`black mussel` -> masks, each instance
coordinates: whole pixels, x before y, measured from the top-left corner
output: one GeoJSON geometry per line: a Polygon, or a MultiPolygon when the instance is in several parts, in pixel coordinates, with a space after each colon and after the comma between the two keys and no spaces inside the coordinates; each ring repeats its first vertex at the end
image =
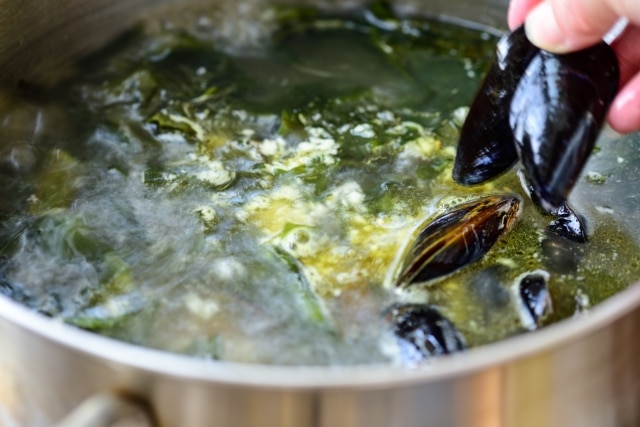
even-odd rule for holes
{"type": "Polygon", "coordinates": [[[471,105],[468,115],[461,130],[453,171],[453,179],[460,184],[467,185],[477,184],[490,179],[509,169],[518,159],[508,118],[510,104],[517,85],[530,61],[538,51],[528,40],[522,27],[503,37],[498,43],[495,59],[471,105]]]}
{"type": "Polygon", "coordinates": [[[397,286],[406,286],[438,278],[453,272],[481,258],[496,242],[499,238],[512,227],[519,213],[520,201],[516,196],[487,196],[460,205],[430,221],[422,230],[407,252],[396,283],[397,286]]]}
{"type": "Polygon", "coordinates": [[[521,275],[516,281],[515,286],[516,304],[520,306],[520,315],[523,325],[530,330],[536,329],[540,324],[541,318],[546,314],[551,311],[552,307],[548,286],[549,273],[542,270],[535,271],[521,275]]]}
{"type": "Polygon", "coordinates": [[[432,357],[465,350],[466,346],[464,338],[457,330],[451,321],[446,318],[435,308],[427,304],[398,304],[387,309],[384,315],[386,321],[390,324],[399,348],[399,357],[403,363],[416,363],[432,357]]]}
{"type": "MultiPolygon", "coordinates": [[[[551,209],[545,213],[553,217],[547,228],[549,232],[555,235],[572,241],[578,243],[586,243],[588,240],[586,220],[583,216],[579,214],[566,202],[559,207],[551,209]]],[[[541,207],[541,203],[531,184],[522,171],[518,172],[523,187],[534,203],[541,207]]]]}
{"type": "Polygon", "coordinates": [[[619,70],[616,56],[610,46],[603,42],[592,47],[571,54],[557,55],[541,51],[531,60],[515,91],[510,107],[509,119],[517,149],[528,179],[543,208],[549,212],[562,206],[587,160],[592,150],[618,86],[619,70]]]}
{"type": "Polygon", "coordinates": [[[586,219],[581,215],[575,212],[573,208],[567,203],[565,203],[558,208],[552,211],[551,213],[555,218],[548,224],[548,231],[556,235],[577,243],[586,243],[588,240],[586,224],[586,219]]]}

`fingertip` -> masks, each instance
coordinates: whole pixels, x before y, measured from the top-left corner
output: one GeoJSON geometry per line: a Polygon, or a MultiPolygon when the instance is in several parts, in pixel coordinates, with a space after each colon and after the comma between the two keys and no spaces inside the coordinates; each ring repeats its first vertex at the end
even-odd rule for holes
{"type": "Polygon", "coordinates": [[[640,130],[640,74],[618,93],[611,106],[608,117],[609,125],[616,131],[620,133],[628,133],[640,130]]]}
{"type": "Polygon", "coordinates": [[[635,127],[632,123],[618,118],[615,114],[610,114],[608,118],[608,123],[610,127],[616,132],[620,134],[628,134],[640,130],[640,123],[636,123],[635,127]]]}
{"type": "Polygon", "coordinates": [[[525,29],[527,36],[532,43],[542,49],[555,53],[566,53],[584,48],[599,42],[606,33],[616,21],[617,15],[603,12],[601,17],[594,22],[593,10],[567,7],[577,1],[567,2],[560,2],[544,1],[536,6],[528,15],[525,22],[525,29]]]}
{"type": "Polygon", "coordinates": [[[509,30],[514,31],[522,22],[517,19],[510,13],[508,15],[507,22],[509,30]]]}
{"type": "Polygon", "coordinates": [[[520,11],[516,5],[516,1],[511,1],[509,5],[507,16],[507,21],[509,29],[513,30],[523,23],[525,17],[520,11]]]}
{"type": "Polygon", "coordinates": [[[544,0],[511,0],[509,4],[507,16],[507,20],[509,28],[513,30],[523,24],[527,15],[531,9],[544,0]]]}
{"type": "Polygon", "coordinates": [[[543,2],[535,7],[528,15],[525,22],[525,31],[527,36],[532,43],[542,49],[557,53],[563,53],[569,51],[571,48],[569,41],[558,25],[555,15],[550,2],[543,2]]]}

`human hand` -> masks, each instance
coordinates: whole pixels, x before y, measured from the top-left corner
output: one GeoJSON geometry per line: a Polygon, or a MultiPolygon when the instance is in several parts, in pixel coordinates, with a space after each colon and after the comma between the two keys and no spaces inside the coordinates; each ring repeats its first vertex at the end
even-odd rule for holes
{"type": "Polygon", "coordinates": [[[531,42],[541,48],[552,52],[563,53],[577,50],[597,43],[613,26],[619,18],[626,18],[629,23],[625,29],[611,44],[618,58],[620,66],[620,89],[610,108],[608,120],[612,128],[623,133],[640,130],[640,3],[636,0],[511,0],[508,17],[509,26],[513,29],[525,22],[525,30],[531,42]]]}

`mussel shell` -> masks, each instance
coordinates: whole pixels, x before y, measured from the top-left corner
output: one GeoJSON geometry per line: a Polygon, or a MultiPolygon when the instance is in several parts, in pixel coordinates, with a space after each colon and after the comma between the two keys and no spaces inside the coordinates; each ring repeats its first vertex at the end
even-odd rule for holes
{"type": "Polygon", "coordinates": [[[530,62],[515,91],[510,107],[509,119],[516,145],[527,177],[543,209],[551,212],[564,204],[592,150],[618,86],[619,68],[615,52],[603,42],[595,46],[570,54],[558,55],[540,51],[530,62]]]}
{"type": "Polygon", "coordinates": [[[411,246],[406,255],[396,283],[397,286],[406,286],[435,279],[451,273],[481,258],[514,223],[520,211],[520,199],[515,196],[487,196],[459,205],[429,222],[422,230],[411,246]]]}
{"type": "Polygon", "coordinates": [[[494,61],[471,105],[469,112],[461,130],[453,171],[453,178],[458,184],[469,185],[478,184],[495,177],[513,166],[518,159],[517,151],[514,146],[512,132],[508,119],[510,104],[517,85],[531,59],[538,53],[538,49],[529,42],[522,26],[502,38],[498,43],[494,61]]]}
{"type": "Polygon", "coordinates": [[[555,217],[548,225],[548,231],[556,235],[577,243],[586,243],[588,239],[586,220],[583,216],[579,214],[567,203],[565,203],[559,208],[551,213],[555,217]]]}
{"type": "Polygon", "coordinates": [[[521,275],[516,281],[515,285],[516,297],[521,307],[521,318],[524,326],[531,330],[536,329],[540,324],[541,320],[544,315],[552,310],[552,306],[551,299],[548,287],[549,273],[543,270],[537,270],[532,272],[521,275]]]}
{"type": "Polygon", "coordinates": [[[398,342],[400,360],[405,363],[415,363],[436,356],[447,354],[464,350],[466,346],[463,336],[458,332],[453,323],[446,318],[435,308],[427,304],[399,304],[389,307],[384,314],[385,320],[390,324],[392,331],[398,342]]]}
{"type": "MultiPolygon", "coordinates": [[[[578,243],[586,243],[588,239],[587,222],[585,217],[575,211],[573,207],[567,202],[556,209],[551,209],[546,213],[553,217],[547,228],[548,232],[565,239],[578,243]]],[[[518,174],[523,188],[537,206],[541,206],[541,202],[528,179],[522,170],[518,170],[518,174]]]]}

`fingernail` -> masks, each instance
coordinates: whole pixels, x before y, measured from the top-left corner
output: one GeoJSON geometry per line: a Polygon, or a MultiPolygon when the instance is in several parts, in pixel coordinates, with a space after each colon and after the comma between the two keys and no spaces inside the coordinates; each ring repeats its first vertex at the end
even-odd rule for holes
{"type": "Polygon", "coordinates": [[[532,43],[542,49],[558,53],[562,53],[567,52],[570,48],[568,41],[558,26],[556,19],[549,1],[544,1],[534,8],[529,14],[525,22],[525,31],[527,36],[532,43]]]}

